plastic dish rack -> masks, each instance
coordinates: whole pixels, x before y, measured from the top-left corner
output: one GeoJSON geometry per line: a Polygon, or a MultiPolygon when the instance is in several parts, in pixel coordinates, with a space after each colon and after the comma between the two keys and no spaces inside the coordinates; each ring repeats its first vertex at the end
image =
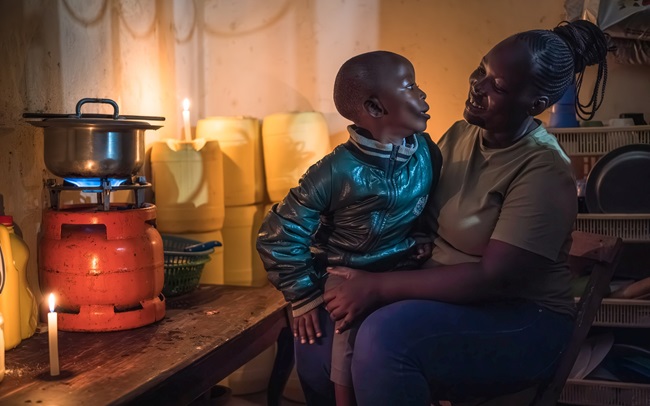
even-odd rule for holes
{"type": "MultiPolygon", "coordinates": [[[[650,126],[621,127],[548,128],[548,132],[554,134],[567,155],[571,158],[577,175],[587,175],[597,160],[604,155],[617,148],[634,144],[650,144],[650,126]]],[[[650,406],[650,385],[646,384],[583,379],[568,379],[559,400],[562,404],[600,406],[650,406]]],[[[650,243],[650,214],[578,214],[575,226],[577,230],[620,237],[627,243],[650,243]]],[[[604,298],[593,322],[593,326],[637,328],[650,328],[650,301],[645,300],[612,299],[604,298]]]]}
{"type": "Polygon", "coordinates": [[[587,127],[565,128],[548,128],[547,131],[555,136],[565,152],[570,158],[575,172],[578,179],[586,177],[589,173],[591,169],[601,157],[615,149],[625,146],[635,144],[650,144],[650,125],[643,126],[611,127],[587,127]]]}
{"type": "Polygon", "coordinates": [[[650,214],[581,214],[577,215],[576,225],[576,229],[587,232],[621,237],[624,242],[650,242],[650,214]]]}
{"type": "MultiPolygon", "coordinates": [[[[583,379],[568,379],[561,394],[559,401],[563,404],[598,406],[650,406],[650,385],[648,384],[608,381],[583,379]]],[[[592,325],[597,326],[643,328],[650,327],[650,301],[646,300],[614,299],[604,298],[592,325]]]]}
{"type": "Polygon", "coordinates": [[[611,127],[587,127],[565,128],[550,128],[546,130],[555,136],[567,155],[572,156],[598,156],[606,154],[612,150],[626,145],[637,144],[650,144],[650,125],[643,126],[611,127]]]}
{"type": "Polygon", "coordinates": [[[602,406],[645,406],[650,405],[650,385],[644,384],[617,382],[586,380],[568,379],[559,400],[563,404],[579,405],[602,406]]]}
{"type": "Polygon", "coordinates": [[[201,243],[200,241],[169,235],[163,235],[164,263],[164,277],[163,294],[167,297],[177,296],[192,291],[198,287],[202,272],[206,263],[210,261],[210,256],[214,251],[213,247],[205,251],[193,252],[187,252],[183,251],[185,247],[201,243]]]}
{"type": "Polygon", "coordinates": [[[650,300],[604,298],[596,316],[593,323],[594,326],[620,327],[641,328],[650,328],[650,300]]]}

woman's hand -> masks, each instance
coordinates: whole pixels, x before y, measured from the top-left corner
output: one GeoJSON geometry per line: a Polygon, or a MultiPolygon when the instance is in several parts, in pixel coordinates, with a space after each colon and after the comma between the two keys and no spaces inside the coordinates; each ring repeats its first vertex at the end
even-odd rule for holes
{"type": "Polygon", "coordinates": [[[317,337],[321,337],[322,333],[320,327],[318,312],[318,306],[307,313],[294,317],[293,322],[293,329],[294,337],[300,337],[300,343],[303,344],[309,342],[309,344],[314,344],[317,337]]]}
{"type": "Polygon", "coordinates": [[[433,250],[433,244],[429,242],[427,243],[421,243],[416,245],[415,249],[414,258],[418,261],[423,262],[431,258],[433,250]]]}
{"type": "Polygon", "coordinates": [[[335,321],[335,330],[338,334],[348,329],[352,324],[356,320],[361,316],[368,314],[378,306],[379,298],[376,287],[378,286],[378,278],[380,275],[345,267],[332,267],[327,269],[331,275],[335,275],[345,280],[334,288],[325,291],[324,296],[326,308],[330,314],[331,319],[335,321]]]}

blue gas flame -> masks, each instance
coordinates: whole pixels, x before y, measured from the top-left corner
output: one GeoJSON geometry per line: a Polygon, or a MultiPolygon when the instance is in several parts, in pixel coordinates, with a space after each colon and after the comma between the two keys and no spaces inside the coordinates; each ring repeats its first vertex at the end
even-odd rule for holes
{"type": "MultiPolygon", "coordinates": [[[[93,188],[102,186],[102,178],[64,178],[65,183],[73,185],[79,187],[86,187],[93,188]]],[[[119,186],[125,183],[128,179],[109,178],[110,186],[115,187],[119,186]]]]}

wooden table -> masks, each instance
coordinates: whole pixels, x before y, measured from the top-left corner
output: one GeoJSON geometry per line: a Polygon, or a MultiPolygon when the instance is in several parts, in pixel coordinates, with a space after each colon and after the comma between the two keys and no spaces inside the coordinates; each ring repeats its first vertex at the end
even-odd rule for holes
{"type": "Polygon", "coordinates": [[[150,325],[126,331],[89,333],[59,332],[59,346],[61,373],[59,377],[50,377],[47,333],[36,334],[6,353],[6,375],[0,386],[0,405],[90,405],[187,405],[278,340],[278,353],[268,393],[269,405],[277,405],[293,363],[293,342],[289,326],[288,308],[281,294],[268,284],[261,288],[221,286],[202,286],[195,291],[176,298],[168,298],[165,319],[150,325]]]}

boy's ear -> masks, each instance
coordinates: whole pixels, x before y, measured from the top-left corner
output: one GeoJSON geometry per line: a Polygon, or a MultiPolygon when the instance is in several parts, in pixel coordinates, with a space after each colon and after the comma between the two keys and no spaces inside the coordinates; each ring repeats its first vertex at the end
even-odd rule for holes
{"type": "Polygon", "coordinates": [[[377,118],[381,117],[386,113],[380,101],[375,97],[369,97],[364,103],[364,108],[368,113],[372,117],[377,118]]]}
{"type": "Polygon", "coordinates": [[[549,108],[549,98],[546,96],[539,96],[534,100],[529,112],[531,116],[536,116],[544,111],[548,106],[549,108]]]}

